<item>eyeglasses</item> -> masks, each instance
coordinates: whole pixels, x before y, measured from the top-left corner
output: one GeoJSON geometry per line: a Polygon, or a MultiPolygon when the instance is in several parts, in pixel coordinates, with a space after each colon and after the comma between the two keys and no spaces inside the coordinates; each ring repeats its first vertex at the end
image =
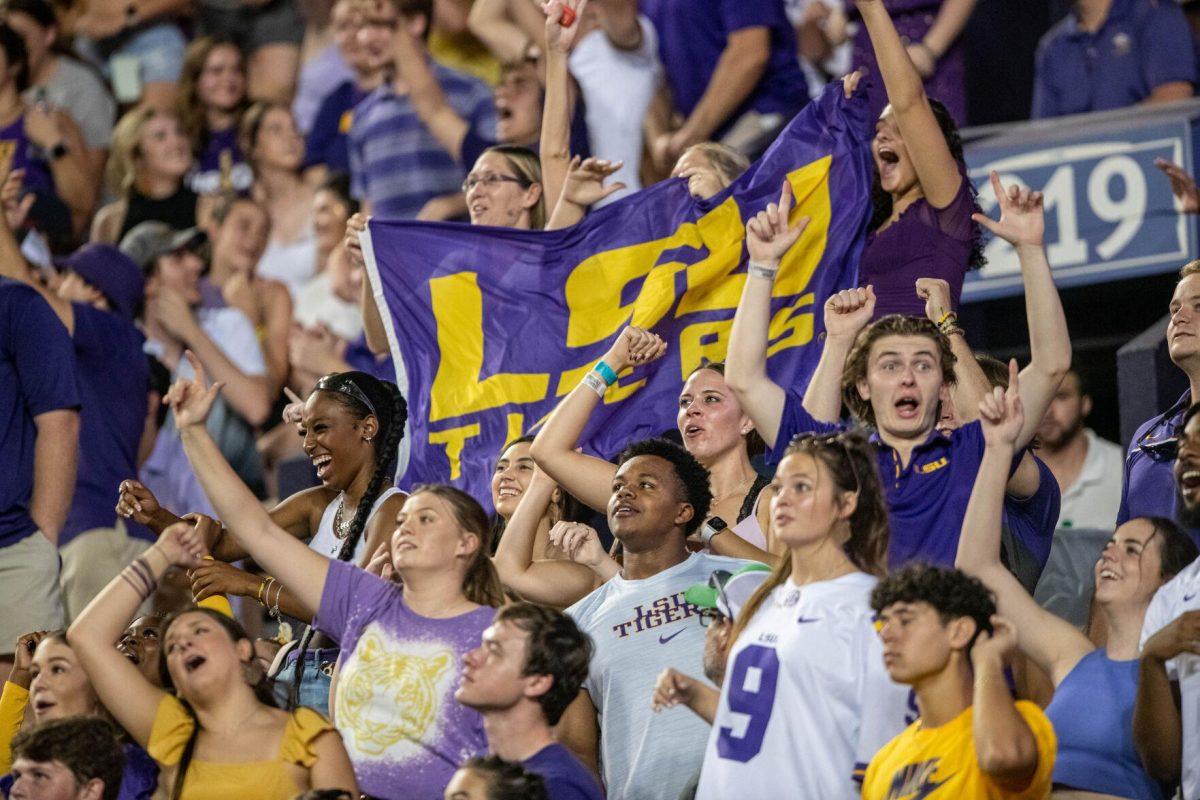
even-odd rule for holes
{"type": "Polygon", "coordinates": [[[465,193],[470,191],[478,185],[482,184],[488,189],[494,188],[499,184],[503,182],[509,182],[516,183],[524,187],[528,187],[531,183],[525,179],[513,176],[501,175],[493,173],[487,173],[478,176],[474,175],[468,176],[461,185],[461,189],[465,193]]]}
{"type": "Polygon", "coordinates": [[[707,609],[700,609],[699,615],[699,619],[701,627],[706,628],[715,623],[719,623],[727,618],[722,613],[715,609],[707,609]]]}

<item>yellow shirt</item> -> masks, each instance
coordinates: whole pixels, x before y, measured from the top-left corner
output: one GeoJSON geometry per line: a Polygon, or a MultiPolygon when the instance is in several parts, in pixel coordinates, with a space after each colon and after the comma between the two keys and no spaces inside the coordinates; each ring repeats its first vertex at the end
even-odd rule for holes
{"type": "Polygon", "coordinates": [[[883,747],[870,761],[863,784],[862,797],[866,800],[1038,800],[1049,795],[1057,745],[1052,725],[1040,708],[1028,701],[1018,701],[1015,706],[1032,731],[1037,744],[1038,764],[1034,776],[1023,790],[1012,791],[996,784],[979,766],[973,739],[973,708],[968,708],[952,721],[937,728],[923,728],[919,719],[883,747]]]}
{"type": "MultiPolygon", "coordinates": [[[[290,763],[310,768],[318,758],[311,744],[324,732],[336,730],[331,722],[314,710],[301,707],[293,712],[285,730],[279,753],[274,761],[259,762],[216,763],[191,760],[181,795],[181,800],[226,800],[237,797],[259,800],[290,800],[305,789],[297,786],[286,768],[290,763]]],[[[160,703],[146,751],[165,770],[179,763],[195,722],[177,697],[168,694],[160,703]]],[[[164,785],[173,786],[173,776],[164,785]]]]}
{"type": "Polygon", "coordinates": [[[5,680],[0,702],[0,776],[9,773],[12,767],[11,742],[20,730],[29,698],[28,690],[5,680]]]}

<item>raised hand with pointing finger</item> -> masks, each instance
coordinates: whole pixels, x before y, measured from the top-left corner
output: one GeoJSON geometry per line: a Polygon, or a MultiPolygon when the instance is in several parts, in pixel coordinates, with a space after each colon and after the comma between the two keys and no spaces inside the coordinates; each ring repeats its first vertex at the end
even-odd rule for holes
{"type": "Polygon", "coordinates": [[[747,222],[746,229],[747,248],[752,266],[768,270],[777,270],[781,259],[796,242],[807,227],[811,219],[808,215],[798,218],[794,224],[789,222],[793,204],[793,196],[790,182],[784,180],[778,203],[771,203],[747,222]]]}
{"type": "Polygon", "coordinates": [[[189,426],[204,425],[222,386],[219,382],[208,387],[205,370],[199,359],[190,350],[184,352],[194,371],[194,379],[181,378],[174,383],[162,401],[174,411],[177,426],[181,431],[189,426]]]}
{"type": "Polygon", "coordinates": [[[1001,214],[999,221],[980,213],[973,214],[972,219],[994,234],[1018,248],[1024,246],[1042,248],[1044,241],[1044,213],[1042,193],[1014,185],[1007,187],[1002,186],[998,173],[993,170],[990,176],[991,184],[997,198],[1001,214]]]}

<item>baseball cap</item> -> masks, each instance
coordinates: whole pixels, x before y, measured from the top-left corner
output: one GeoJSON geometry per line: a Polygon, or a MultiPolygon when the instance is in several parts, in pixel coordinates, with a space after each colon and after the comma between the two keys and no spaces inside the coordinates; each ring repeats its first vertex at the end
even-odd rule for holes
{"type": "Polygon", "coordinates": [[[694,584],[685,591],[685,600],[697,607],[715,609],[731,620],[736,618],[745,604],[753,594],[769,577],[771,570],[768,566],[755,562],[746,565],[735,571],[717,570],[712,573],[707,582],[694,584]]]}
{"type": "Polygon", "coordinates": [[[181,231],[176,230],[166,223],[158,221],[145,221],[133,227],[122,239],[118,248],[136,263],[143,272],[148,271],[158,257],[181,250],[188,250],[204,257],[207,255],[203,249],[207,242],[207,235],[198,228],[194,227],[181,231]]]}
{"type": "Polygon", "coordinates": [[[59,271],[68,269],[77,274],[106,297],[113,310],[131,319],[135,317],[144,295],[144,277],[142,272],[130,257],[112,245],[92,242],[77,250],[69,256],[53,261],[59,271]]]}

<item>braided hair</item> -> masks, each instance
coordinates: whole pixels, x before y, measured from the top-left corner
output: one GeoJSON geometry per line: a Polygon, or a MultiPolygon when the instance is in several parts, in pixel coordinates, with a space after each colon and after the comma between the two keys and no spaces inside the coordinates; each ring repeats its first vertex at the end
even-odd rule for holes
{"type": "MultiPolygon", "coordinates": [[[[357,507],[347,535],[337,555],[339,561],[350,561],[364,533],[384,480],[393,473],[407,418],[407,403],[395,383],[382,381],[364,372],[352,371],[341,373],[332,373],[320,379],[314,390],[324,392],[357,419],[362,420],[369,416],[375,416],[378,422],[375,468],[357,507]]],[[[298,705],[303,673],[304,659],[316,630],[309,625],[302,636],[288,698],[289,709],[298,705]]]]}

